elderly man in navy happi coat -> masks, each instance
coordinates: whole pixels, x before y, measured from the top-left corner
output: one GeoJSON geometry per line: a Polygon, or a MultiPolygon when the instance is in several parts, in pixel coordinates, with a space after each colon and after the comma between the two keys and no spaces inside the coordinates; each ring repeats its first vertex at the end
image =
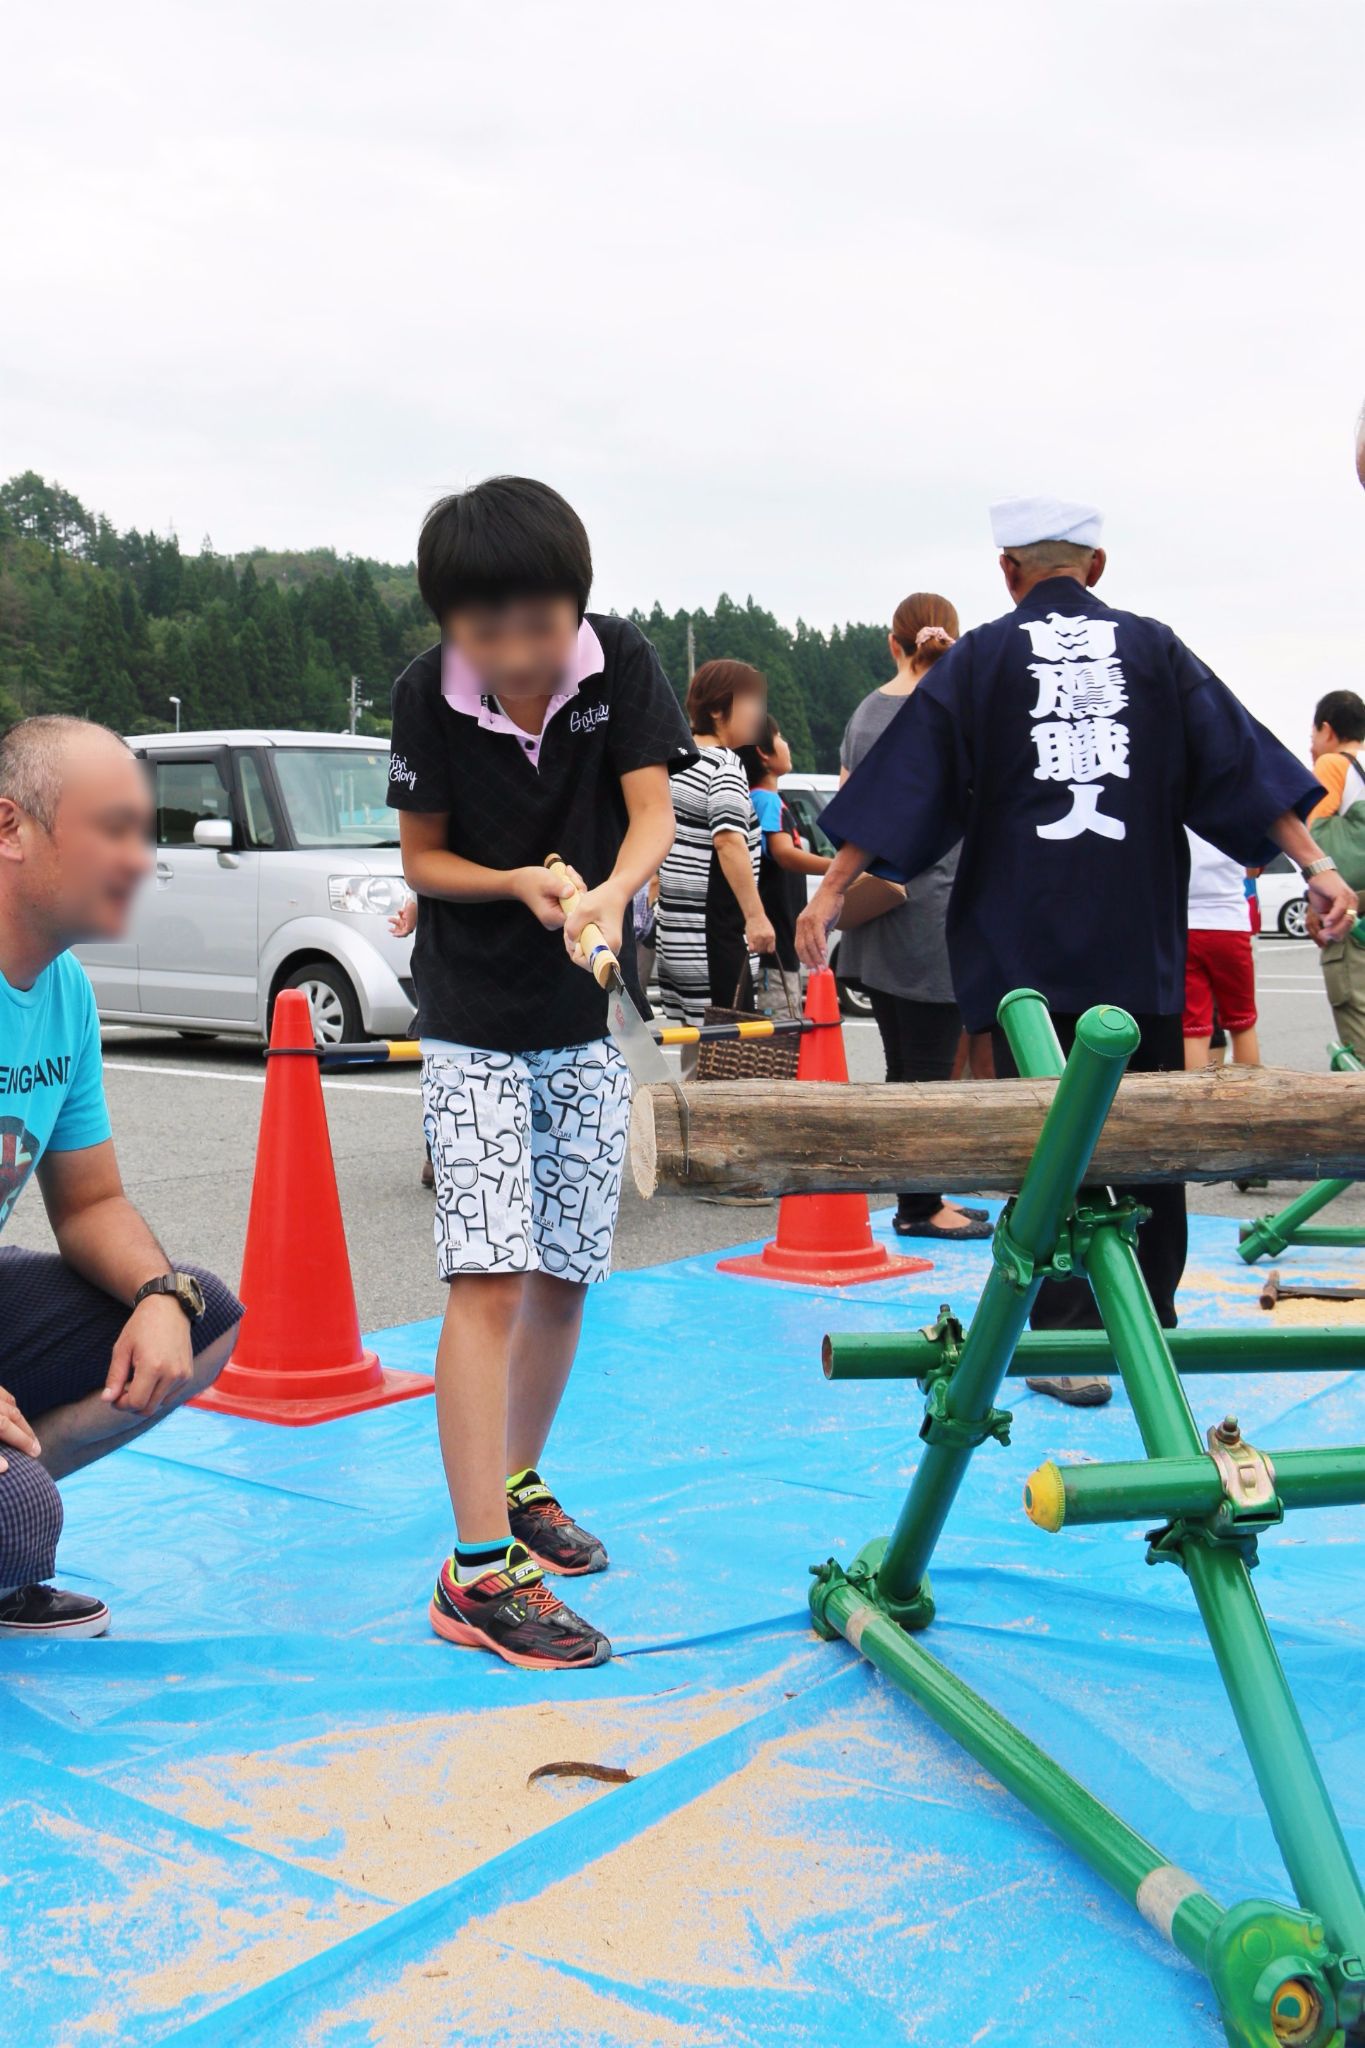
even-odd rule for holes
{"type": "MultiPolygon", "coordinates": [[[[968,1031],[992,1029],[999,1000],[1014,987],[1035,987],[1048,999],[1062,1043],[1069,1046],[1077,1015],[1096,1002],[1120,1003],[1136,1016],[1143,1035],[1134,1070],[1181,1069],[1189,826],[1244,866],[1260,866],[1282,849],[1301,866],[1325,926],[1348,930],[1356,900],[1302,823],[1320,792],[1311,775],[1164,623],[1105,605],[1094,593],[1105,566],[1100,515],[1091,507],[1030,498],[993,506],[992,523],[1013,611],[965,634],[928,675],[820,819],[840,853],[800,922],[797,945],[807,965],[821,964],[848,885],[865,867],[900,880],[913,876],[963,842],[946,925],[955,991],[968,1031]]],[[[1142,1262],[1162,1324],[1173,1328],[1186,1244],[1184,1188],[1155,1186],[1134,1191],[1154,1213],[1139,1237],[1142,1262]]],[[[1098,1319],[1087,1287],[1047,1282],[1034,1309],[1035,1328],[1094,1327],[1098,1319]]],[[[1050,1382],[1046,1390],[1085,1404],[1108,1398],[1107,1382],[1050,1382]]],[[[998,1071],[1013,1072],[1006,1044],[995,1028],[998,1071]]]]}

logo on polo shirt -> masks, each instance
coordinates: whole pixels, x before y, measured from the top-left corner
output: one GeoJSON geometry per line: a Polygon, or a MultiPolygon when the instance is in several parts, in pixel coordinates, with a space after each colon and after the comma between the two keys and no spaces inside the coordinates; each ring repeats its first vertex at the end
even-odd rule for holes
{"type": "Polygon", "coordinates": [[[576,733],[589,732],[608,722],[610,714],[609,704],[603,700],[595,704],[591,704],[574,710],[569,721],[571,731],[576,733]]]}
{"type": "Polygon", "coordinates": [[[2,1117],[0,1121],[0,1227],[4,1224],[33,1167],[38,1148],[38,1142],[18,1117],[2,1117]]]}
{"type": "MultiPolygon", "coordinates": [[[[15,1066],[0,1063],[0,1095],[26,1095],[40,1088],[65,1086],[70,1076],[71,1054],[60,1055],[44,1057],[15,1066]]],[[[6,1127],[0,1119],[0,1130],[6,1127]]]]}

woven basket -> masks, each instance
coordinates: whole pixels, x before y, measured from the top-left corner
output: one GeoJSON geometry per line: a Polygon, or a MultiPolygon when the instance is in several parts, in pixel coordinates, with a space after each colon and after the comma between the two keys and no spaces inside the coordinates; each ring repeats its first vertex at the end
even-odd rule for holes
{"type": "MultiPolygon", "coordinates": [[[[795,1079],[802,1034],[791,1032],[765,1039],[704,1041],[699,1045],[696,1078],[699,1082],[795,1079]]],[[[756,1014],[750,972],[747,965],[737,987],[734,1007],[708,1005],[704,1014],[704,1025],[754,1020],[756,1014]]],[[[788,1015],[800,1016],[799,1000],[787,992],[788,1015]]]]}

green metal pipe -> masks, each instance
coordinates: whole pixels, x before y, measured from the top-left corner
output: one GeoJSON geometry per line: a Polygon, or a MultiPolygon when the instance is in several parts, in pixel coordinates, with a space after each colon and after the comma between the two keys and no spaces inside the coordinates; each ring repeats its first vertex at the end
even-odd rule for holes
{"type": "MultiPolygon", "coordinates": [[[[1050,1255],[1072,1206],[1125,1067],[1138,1043],[1138,1029],[1128,1013],[1108,1006],[1091,1009],[1078,1021],[1073,1052],[1062,1070],[1060,1047],[1041,996],[1023,990],[1006,998],[999,1013],[1022,1072],[1062,1071],[1038,1143],[1014,1203],[997,1226],[994,1262],[944,1402],[947,1425],[974,1423],[989,1415],[1042,1278],[1023,1279],[1005,1263],[1010,1254],[1041,1262],[1050,1255]]],[[[897,1620],[919,1626],[931,1615],[922,1586],[933,1552],[976,1444],[930,1434],[878,1574],[879,1593],[897,1620]]]]}
{"type": "MultiPolygon", "coordinates": [[[[1365,1897],[1242,1558],[1234,1549],[1191,1541],[1184,1546],[1184,1564],[1287,1871],[1300,1904],[1323,1919],[1333,1948],[1365,1970],[1365,1897]]],[[[1204,1448],[1132,1248],[1116,1230],[1100,1228],[1091,1239],[1085,1266],[1149,1457],[1198,1457],[1204,1448]]]]}
{"type": "Polygon", "coordinates": [[[1354,1965],[1349,1974],[1358,1978],[1365,1969],[1365,1896],[1244,1563],[1234,1551],[1191,1544],[1186,1549],[1187,1571],[1280,1851],[1300,1905],[1322,1918],[1330,1945],[1354,1965]]]}
{"type": "Polygon", "coordinates": [[[1294,1245],[1303,1247],[1357,1249],[1365,1245],[1365,1229],[1347,1226],[1325,1226],[1296,1231],[1290,1241],[1294,1245]]]}
{"type": "Polygon", "coordinates": [[[1202,1456],[1205,1444],[1194,1418],[1139,1267],[1135,1251],[1113,1227],[1096,1229],[1087,1252],[1086,1268],[1114,1358],[1118,1361],[1148,1457],[1202,1456]]]}
{"type": "MultiPolygon", "coordinates": [[[[1282,1329],[1186,1329],[1166,1333],[1167,1345],[1181,1374],[1296,1372],[1322,1369],[1355,1370],[1365,1365],[1365,1329],[1302,1326],[1282,1329]]],[[[918,1332],[856,1332],[827,1334],[822,1344],[824,1374],[831,1380],[920,1379],[944,1361],[941,1345],[918,1332]]],[[[1009,1366],[1010,1377],[1112,1373],[1117,1370],[1111,1345],[1105,1332],[1075,1331],[1024,1331],[1009,1366]]]]}
{"type": "Polygon", "coordinates": [[[1058,1077],[1064,1069],[1065,1059],[1045,998],[1035,990],[1019,989],[1006,994],[998,1007],[997,1020],[1005,1034],[1020,1074],[1032,1078],[1058,1077]]]}
{"type": "MultiPolygon", "coordinates": [[[[1299,1193],[1280,1211],[1243,1227],[1239,1239],[1238,1252],[1243,1261],[1250,1264],[1263,1255],[1275,1256],[1284,1251],[1290,1243],[1322,1242],[1321,1237],[1311,1239],[1300,1234],[1301,1227],[1329,1203],[1355,1184],[1349,1179],[1322,1180],[1299,1193]]],[[[1360,1234],[1354,1233],[1356,1243],[1362,1242],[1360,1234]]]]}
{"type": "MultiPolygon", "coordinates": [[[[1061,1466],[1049,1461],[1032,1474],[1025,1487],[1025,1507],[1031,1519],[1046,1529],[1111,1522],[1204,1517],[1216,1511],[1224,1499],[1222,1481],[1211,1456],[1061,1466]]],[[[1276,1492],[1287,1510],[1365,1503],[1365,1446],[1271,1452],[1276,1492]]]]}
{"type": "Polygon", "coordinates": [[[848,1584],[833,1586],[821,1605],[822,1618],[921,1707],[937,1725],[958,1742],[1201,1970],[1206,1968],[1210,1941],[1222,1917],[1221,1908],[1184,1872],[1172,1864],[960,1679],[848,1584]]]}

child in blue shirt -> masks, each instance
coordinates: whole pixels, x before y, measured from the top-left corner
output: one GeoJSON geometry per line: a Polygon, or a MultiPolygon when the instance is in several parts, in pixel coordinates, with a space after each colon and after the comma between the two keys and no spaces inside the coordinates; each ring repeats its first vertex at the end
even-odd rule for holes
{"type": "Polygon", "coordinates": [[[780,794],[780,778],[792,770],[792,750],[770,712],[758,743],[738,749],[750,782],[751,799],[763,838],[758,882],[759,896],[776,936],[776,956],[783,973],[799,972],[794,927],[807,902],[807,875],[823,875],[830,866],[830,858],[810,852],[803,844],[795,818],[780,794]]]}

